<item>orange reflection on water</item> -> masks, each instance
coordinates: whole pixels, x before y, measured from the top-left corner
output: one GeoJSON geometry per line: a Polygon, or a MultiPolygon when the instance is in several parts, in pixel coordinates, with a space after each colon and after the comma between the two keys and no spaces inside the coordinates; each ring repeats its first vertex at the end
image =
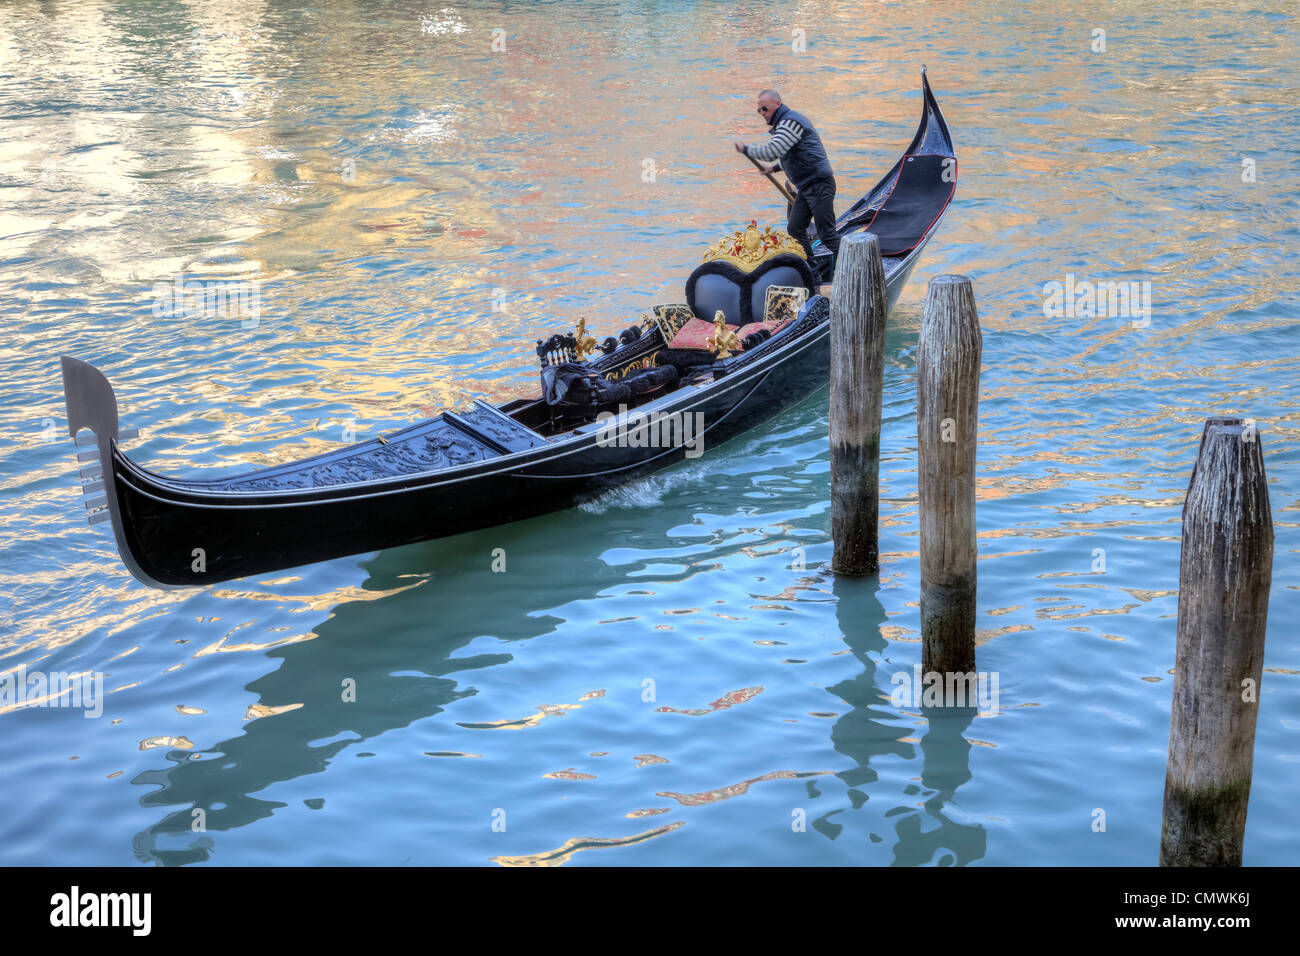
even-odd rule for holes
{"type": "Polygon", "coordinates": [[[681,805],[691,807],[713,804],[746,793],[752,784],[777,779],[798,779],[831,774],[831,771],[796,772],[792,771],[776,771],[713,790],[696,793],[679,793],[671,791],[656,792],[656,796],[667,797],[678,801],[681,805]]]}
{"type": "Polygon", "coordinates": [[[520,856],[492,856],[490,860],[502,866],[525,867],[558,867],[569,861],[574,854],[583,850],[611,848],[634,845],[676,830],[685,825],[683,821],[677,821],[633,836],[618,838],[599,838],[587,837],[570,839],[559,848],[534,855],[520,856]]]}
{"type": "Polygon", "coordinates": [[[746,702],[762,692],[764,688],[760,686],[743,688],[728,692],[714,702],[706,709],[679,709],[663,706],[656,708],[657,712],[673,713],[697,716],[705,715],[716,711],[728,709],[732,706],[746,702]]]}

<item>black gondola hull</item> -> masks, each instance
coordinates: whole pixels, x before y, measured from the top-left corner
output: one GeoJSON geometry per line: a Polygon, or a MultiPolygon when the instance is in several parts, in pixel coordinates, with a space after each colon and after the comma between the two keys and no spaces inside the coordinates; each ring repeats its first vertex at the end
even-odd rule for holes
{"type": "Polygon", "coordinates": [[[824,326],[787,355],[696,397],[689,395],[656,411],[663,416],[700,416],[704,428],[696,446],[642,447],[600,443],[600,431],[592,426],[586,439],[540,449],[533,453],[490,460],[464,473],[394,481],[340,495],[326,487],[320,495],[278,498],[182,493],[154,482],[115,448],[113,460],[114,480],[128,546],[141,572],[154,582],[170,586],[195,586],[502,525],[572,507],[626,481],[706,453],[797,403],[826,382],[830,334],[824,326]]]}

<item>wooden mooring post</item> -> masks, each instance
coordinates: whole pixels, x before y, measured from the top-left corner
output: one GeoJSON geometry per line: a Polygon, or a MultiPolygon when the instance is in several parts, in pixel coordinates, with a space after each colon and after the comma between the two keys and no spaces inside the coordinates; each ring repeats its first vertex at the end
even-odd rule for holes
{"type": "Polygon", "coordinates": [[[1160,862],[1161,866],[1240,866],[1251,779],[1273,552],[1273,532],[1260,437],[1253,423],[1237,418],[1207,419],[1184,503],[1173,700],[1163,811],[1160,862]]]}
{"type": "Polygon", "coordinates": [[[832,572],[850,575],[878,574],[879,455],[882,406],[883,357],[887,307],[883,266],[876,235],[857,231],[842,239],[830,307],[830,442],[833,557],[832,572]]]}
{"type": "Polygon", "coordinates": [[[918,504],[920,528],[922,667],[924,673],[956,674],[975,671],[976,573],[975,477],[979,387],[982,341],[972,283],[966,276],[946,275],[932,279],[928,288],[917,353],[918,504]]]}

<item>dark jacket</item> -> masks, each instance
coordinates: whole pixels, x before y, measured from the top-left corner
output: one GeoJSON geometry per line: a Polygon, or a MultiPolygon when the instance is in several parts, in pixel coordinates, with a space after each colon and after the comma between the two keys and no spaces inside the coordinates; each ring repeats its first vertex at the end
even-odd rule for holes
{"type": "Polygon", "coordinates": [[[797,188],[802,189],[815,180],[823,178],[833,178],[833,171],[819,134],[807,118],[783,103],[771,116],[768,122],[774,131],[784,121],[791,121],[800,128],[801,134],[796,142],[779,158],[780,166],[797,188]]]}

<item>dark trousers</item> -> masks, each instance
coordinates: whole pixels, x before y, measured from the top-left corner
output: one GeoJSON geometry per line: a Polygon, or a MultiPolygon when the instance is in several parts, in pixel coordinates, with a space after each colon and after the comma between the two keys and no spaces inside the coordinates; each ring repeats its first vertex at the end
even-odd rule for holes
{"type": "Polygon", "coordinates": [[[812,249],[807,230],[810,220],[815,220],[818,236],[826,250],[837,256],[840,243],[835,227],[835,215],[833,205],[836,189],[834,178],[819,178],[799,190],[788,215],[788,232],[804,249],[810,263],[812,259],[812,249]]]}

